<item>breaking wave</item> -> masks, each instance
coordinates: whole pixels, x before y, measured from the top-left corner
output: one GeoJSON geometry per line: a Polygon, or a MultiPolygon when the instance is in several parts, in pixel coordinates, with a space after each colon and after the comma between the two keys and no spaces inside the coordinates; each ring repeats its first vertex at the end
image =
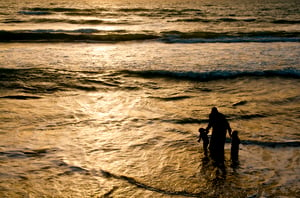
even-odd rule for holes
{"type": "MultiPolygon", "coordinates": [[[[136,90],[142,88],[143,85],[132,84],[131,81],[119,81],[114,78],[117,77],[122,79],[130,77],[147,78],[164,78],[168,80],[176,80],[205,81],[211,81],[225,79],[230,79],[246,77],[247,78],[257,77],[262,78],[277,77],[299,79],[300,77],[300,70],[292,68],[277,70],[247,71],[209,71],[205,72],[183,71],[148,70],[137,71],[129,70],[101,71],[92,73],[81,71],[62,71],[47,69],[12,69],[0,68],[0,85],[3,90],[17,90],[26,94],[16,95],[6,95],[1,97],[0,99],[16,99],[20,100],[37,99],[41,98],[31,94],[51,94],[60,91],[72,90],[93,91],[108,89],[136,90]],[[100,73],[104,78],[98,78],[100,73]]],[[[167,101],[182,100],[190,98],[191,96],[182,95],[184,96],[162,97],[158,97],[153,99],[167,101]]],[[[200,120],[191,120],[176,121],[174,122],[187,123],[198,123],[200,120]]],[[[252,119],[253,117],[259,117],[259,115],[249,115],[239,119],[252,119]]],[[[246,102],[241,102],[233,105],[242,105],[246,102]]]]}
{"type": "MultiPolygon", "coordinates": [[[[101,42],[112,42],[133,41],[142,40],[140,41],[150,40],[154,40],[159,42],[172,43],[225,43],[248,42],[300,42],[300,32],[287,32],[283,31],[265,32],[245,32],[235,33],[225,32],[221,33],[213,32],[189,32],[171,31],[158,33],[145,31],[146,32],[129,32],[124,30],[104,31],[92,28],[87,29],[63,30],[46,29],[28,30],[0,31],[0,42],[101,42]]],[[[95,24],[108,23],[123,23],[121,22],[106,22],[99,20],[81,20],[77,21],[61,19],[45,19],[49,22],[62,22],[95,24]]],[[[44,19],[33,19],[43,21],[44,19]]]]}

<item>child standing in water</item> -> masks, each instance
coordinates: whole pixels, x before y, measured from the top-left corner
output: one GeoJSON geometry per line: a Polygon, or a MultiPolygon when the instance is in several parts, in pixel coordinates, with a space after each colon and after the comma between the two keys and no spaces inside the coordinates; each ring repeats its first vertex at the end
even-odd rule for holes
{"type": "Polygon", "coordinates": [[[200,142],[202,138],[203,143],[203,147],[205,156],[207,156],[207,151],[209,143],[209,139],[206,131],[204,128],[199,128],[199,135],[198,142],[200,142]]]}
{"type": "Polygon", "coordinates": [[[238,160],[238,158],[239,148],[240,140],[238,136],[238,131],[234,131],[232,132],[231,141],[231,160],[235,162],[239,161],[238,160]]]}

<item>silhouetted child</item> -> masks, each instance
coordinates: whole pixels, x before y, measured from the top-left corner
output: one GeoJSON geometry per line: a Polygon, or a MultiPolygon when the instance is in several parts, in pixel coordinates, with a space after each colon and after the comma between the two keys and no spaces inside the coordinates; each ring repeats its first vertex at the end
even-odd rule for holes
{"type": "Polygon", "coordinates": [[[231,137],[231,160],[236,162],[237,160],[238,162],[239,148],[240,140],[238,136],[238,131],[233,131],[231,137]]]}
{"type": "Polygon", "coordinates": [[[209,139],[206,131],[204,128],[199,128],[199,135],[198,142],[200,142],[202,138],[203,143],[203,147],[205,156],[207,156],[207,151],[209,143],[209,139]]]}

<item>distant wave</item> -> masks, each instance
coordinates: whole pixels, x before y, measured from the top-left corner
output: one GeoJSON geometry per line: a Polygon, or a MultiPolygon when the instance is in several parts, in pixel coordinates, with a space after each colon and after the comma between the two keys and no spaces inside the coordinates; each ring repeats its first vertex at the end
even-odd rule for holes
{"type": "MultiPolygon", "coordinates": [[[[130,24],[130,22],[126,21],[114,21],[104,20],[94,19],[86,20],[78,19],[80,20],[61,18],[33,18],[28,20],[12,19],[7,19],[3,20],[3,23],[9,24],[12,23],[61,23],[76,24],[80,24],[85,25],[83,24],[90,25],[98,25],[100,24],[111,25],[130,24]]],[[[34,31],[35,30],[31,31],[34,32],[34,31]]]]}
{"type": "Polygon", "coordinates": [[[189,32],[171,31],[166,32],[162,32],[163,37],[159,38],[164,42],[171,43],[214,43],[218,42],[223,43],[249,42],[300,42],[300,32],[273,31],[265,31],[243,32],[221,32],[223,33],[217,32],[189,32]]]}
{"type": "Polygon", "coordinates": [[[202,11],[198,9],[167,9],[161,8],[151,9],[139,7],[137,8],[99,8],[87,9],[81,8],[83,9],[78,8],[74,8],[58,7],[34,7],[32,8],[25,8],[21,11],[43,12],[76,12],[80,13],[84,11],[87,12],[93,13],[97,11],[107,11],[126,12],[135,12],[133,13],[140,12],[158,12],[156,11],[163,12],[185,12],[198,11],[202,11]]]}
{"type": "Polygon", "coordinates": [[[0,68],[0,87],[4,90],[17,90],[26,94],[10,95],[2,96],[1,99],[16,99],[20,100],[37,99],[41,98],[35,94],[51,94],[58,91],[62,91],[70,89],[75,89],[87,91],[94,91],[97,89],[92,85],[86,81],[84,82],[82,78],[77,78],[76,72],[58,71],[54,70],[42,69],[12,69],[0,68]]]}
{"type": "MultiPolygon", "coordinates": [[[[221,33],[213,32],[187,32],[171,31],[158,33],[152,32],[128,32],[124,30],[108,31],[102,31],[97,29],[89,28],[90,29],[66,30],[43,29],[31,30],[0,31],[0,42],[113,42],[145,40],[154,40],[159,42],[172,43],[214,43],[218,42],[223,43],[248,42],[300,42],[300,32],[287,32],[283,31],[265,32],[243,32],[235,33],[225,32],[221,33]]],[[[100,20],[90,20],[84,21],[81,20],[77,21],[70,21],[73,23],[82,23],[93,24],[102,23],[111,23],[109,22],[104,22],[100,20]]],[[[46,20],[44,19],[33,19],[36,20],[46,20]]],[[[49,20],[57,20],[55,19],[46,19],[49,20]]],[[[59,19],[57,22],[63,19],[59,19]]]]}
{"type": "Polygon", "coordinates": [[[250,18],[241,18],[243,19],[237,18],[225,18],[209,19],[204,17],[204,18],[195,17],[193,18],[187,18],[179,19],[172,21],[169,22],[197,22],[210,23],[227,22],[254,22],[258,19],[250,18]]]}
{"type": "Polygon", "coordinates": [[[134,90],[139,89],[139,85],[134,85],[130,83],[124,83],[119,81],[115,79],[115,76],[119,76],[125,74],[118,71],[107,71],[108,76],[102,79],[95,78],[94,74],[95,75],[104,73],[104,71],[94,72],[94,73],[74,71],[60,70],[40,68],[16,69],[0,68],[0,86],[2,90],[18,90],[19,94],[8,95],[4,95],[0,96],[0,99],[28,100],[35,99],[39,99],[43,97],[38,95],[49,94],[61,91],[74,90],[80,90],[90,92],[96,91],[100,89],[102,90],[109,89],[120,89],[130,91],[134,90]]]}
{"type": "Polygon", "coordinates": [[[19,11],[19,14],[28,15],[50,15],[53,13],[46,11],[19,11]]]}
{"type": "Polygon", "coordinates": [[[125,33],[122,31],[111,32],[107,34],[91,34],[95,32],[101,32],[95,29],[79,29],[81,30],[67,31],[45,30],[23,31],[0,31],[0,42],[115,42],[126,41],[143,40],[156,39],[159,37],[154,35],[148,34],[137,33],[135,34],[125,33]],[[82,34],[74,34],[78,32],[82,34]]]}
{"type": "Polygon", "coordinates": [[[278,24],[300,24],[300,20],[285,20],[281,19],[283,20],[274,20],[273,23],[278,24]]]}
{"type": "Polygon", "coordinates": [[[241,77],[279,77],[296,78],[300,78],[300,70],[292,68],[285,68],[287,69],[276,70],[272,70],[250,71],[235,71],[217,70],[204,72],[182,71],[173,71],[157,70],[135,71],[123,71],[130,74],[148,78],[159,78],[180,79],[189,80],[202,81],[206,81],[224,79],[229,79],[241,77]]]}
{"type": "MultiPolygon", "coordinates": [[[[71,71],[64,71],[49,69],[10,69],[0,68],[0,87],[4,90],[17,90],[21,92],[21,94],[13,95],[5,95],[0,97],[0,99],[16,99],[21,100],[38,99],[41,97],[35,94],[51,94],[58,91],[74,90],[93,91],[108,89],[117,89],[128,90],[128,91],[140,89],[144,85],[132,84],[127,81],[118,81],[114,78],[117,76],[123,78],[129,77],[152,78],[164,78],[167,80],[179,80],[202,81],[211,81],[223,79],[232,79],[242,77],[259,77],[263,78],[270,77],[278,77],[300,79],[300,70],[292,68],[277,70],[249,71],[209,71],[205,72],[183,71],[146,70],[140,71],[127,70],[107,71],[108,77],[102,79],[94,78],[98,73],[84,74],[82,78],[81,72],[71,71]]],[[[154,99],[165,101],[173,101],[189,99],[192,96],[184,95],[176,95],[178,96],[164,97],[154,97],[154,99]]],[[[166,122],[173,122],[182,124],[187,123],[200,123],[204,121],[198,120],[188,118],[181,120],[166,120],[166,122]]],[[[256,115],[243,115],[239,117],[231,116],[234,119],[249,119],[263,117],[267,115],[254,114],[256,115]]],[[[233,104],[233,106],[243,105],[247,102],[242,101],[241,102],[233,104]]],[[[106,71],[98,71],[102,74],[106,71]]],[[[201,91],[210,91],[205,89],[201,91]]],[[[290,100],[298,100],[293,98],[290,100]]]]}
{"type": "Polygon", "coordinates": [[[147,17],[153,18],[154,17],[164,18],[165,17],[169,18],[173,16],[180,16],[185,17],[189,15],[201,14],[202,16],[202,11],[199,9],[182,9],[178,8],[178,9],[155,8],[151,9],[147,8],[109,8],[100,8],[102,7],[90,9],[79,8],[51,7],[34,7],[32,8],[24,8],[18,12],[21,15],[55,15],[60,14],[58,15],[73,16],[102,16],[106,17],[111,16],[122,16],[130,14],[138,16],[147,17]]]}
{"type": "Polygon", "coordinates": [[[85,9],[73,8],[55,7],[50,8],[44,7],[35,7],[33,8],[24,8],[23,10],[19,11],[19,14],[30,15],[39,15],[58,14],[56,13],[63,14],[69,16],[69,15],[74,16],[90,16],[100,14],[103,12],[105,12],[109,11],[108,9],[104,8],[85,9]]]}
{"type": "Polygon", "coordinates": [[[57,12],[59,13],[64,12],[76,12],[80,13],[84,11],[84,12],[88,12],[93,13],[96,11],[104,11],[108,10],[103,8],[87,9],[70,8],[60,7],[54,7],[50,8],[42,7],[34,7],[32,8],[25,8],[22,10],[18,12],[21,14],[34,14],[38,12],[52,13],[57,12]]]}
{"type": "Polygon", "coordinates": [[[185,18],[168,21],[171,22],[194,22],[211,23],[230,22],[230,23],[239,22],[259,22],[263,22],[277,24],[299,24],[300,22],[300,20],[289,20],[281,19],[268,21],[267,19],[265,20],[258,19],[252,18],[236,18],[232,17],[211,19],[210,18],[202,17],[195,17],[191,18],[185,18]]]}

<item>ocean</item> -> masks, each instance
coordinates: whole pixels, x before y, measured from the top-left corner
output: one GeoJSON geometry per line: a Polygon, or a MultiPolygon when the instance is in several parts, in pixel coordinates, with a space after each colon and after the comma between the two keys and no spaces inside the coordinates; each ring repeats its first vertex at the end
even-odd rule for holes
{"type": "Polygon", "coordinates": [[[300,7],[298,0],[264,0],[260,1],[232,0],[169,0],[165,1],[123,0],[27,0],[21,1],[7,0],[0,3],[0,197],[162,197],[239,197],[243,198],[266,197],[298,197],[300,193],[300,45],[300,7]],[[230,138],[228,134],[225,146],[225,167],[221,169],[213,164],[204,154],[202,143],[198,143],[198,128],[207,126],[211,107],[217,107],[227,118],[233,130],[238,130],[241,141],[238,163],[232,163],[230,156],[230,138]]]}

